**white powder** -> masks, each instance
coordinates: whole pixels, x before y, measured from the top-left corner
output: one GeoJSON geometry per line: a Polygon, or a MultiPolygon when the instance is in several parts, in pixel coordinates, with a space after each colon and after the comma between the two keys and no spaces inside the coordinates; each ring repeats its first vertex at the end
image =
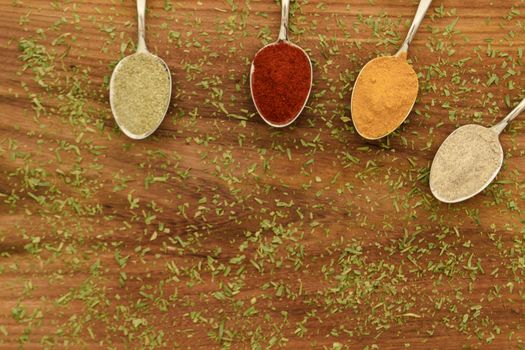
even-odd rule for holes
{"type": "Polygon", "coordinates": [[[501,166],[503,158],[503,151],[499,142],[498,134],[490,129],[477,125],[467,125],[458,129],[447,138],[438,151],[435,157],[430,174],[430,186],[435,196],[447,202],[458,202],[479,191],[495,178],[494,173],[501,166]]]}

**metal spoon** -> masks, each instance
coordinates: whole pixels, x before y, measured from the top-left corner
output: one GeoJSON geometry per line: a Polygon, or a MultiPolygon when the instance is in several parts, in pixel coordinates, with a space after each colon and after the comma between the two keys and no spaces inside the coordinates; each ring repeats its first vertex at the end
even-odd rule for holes
{"type": "MultiPolygon", "coordinates": [[[[418,7],[414,20],[409,30],[406,38],[398,52],[393,56],[378,57],[368,62],[362,69],[356,80],[355,86],[352,93],[352,106],[354,101],[355,91],[359,88],[360,78],[364,70],[373,65],[380,64],[380,61],[386,58],[400,58],[406,60],[407,58],[409,47],[417,32],[433,0],[421,0],[418,7]]],[[[409,115],[414,106],[417,96],[418,87],[413,97],[413,102],[406,111],[405,117],[401,120],[399,122],[397,126],[385,134],[378,137],[371,137],[363,134],[353,119],[356,131],[364,138],[370,140],[377,140],[387,136],[396,130],[399,126],[403,124],[409,115]]],[[[413,68],[412,69],[414,75],[417,75],[413,68]]],[[[353,110],[352,111],[352,115],[354,115],[353,110]]]]}
{"type": "MultiPolygon", "coordinates": [[[[498,154],[499,159],[497,163],[494,167],[493,172],[488,181],[487,181],[477,189],[466,195],[459,198],[444,198],[432,185],[432,180],[435,171],[437,160],[437,156],[433,161],[430,173],[431,182],[430,183],[430,187],[433,194],[439,201],[446,203],[458,203],[470,199],[483,191],[492,183],[500,171],[503,164],[504,156],[503,150],[500,143],[499,145],[498,154]]],[[[525,98],[509,115],[496,125],[490,128],[483,128],[489,130],[494,133],[497,138],[508,125],[511,122],[525,110],[525,98]]],[[[466,125],[459,128],[448,137],[444,142],[454,137],[458,131],[464,128],[473,126],[472,125],[466,125]]],[[[477,127],[482,128],[482,126],[476,125],[477,127]]]]}
{"type": "Polygon", "coordinates": [[[288,37],[290,4],[290,0],[281,0],[282,7],[280,33],[277,41],[267,45],[257,52],[251,66],[250,75],[250,82],[251,96],[258,113],[267,124],[273,127],[282,128],[290,125],[297,119],[304,109],[309,98],[313,82],[313,69],[311,61],[307,53],[300,47],[289,41],[288,37]],[[311,79],[310,84],[310,88],[302,106],[299,112],[295,116],[285,123],[279,124],[274,123],[265,116],[264,116],[256,102],[253,91],[253,77],[255,69],[254,63],[257,56],[270,47],[281,43],[285,43],[302,52],[308,60],[310,68],[310,75],[311,79]]]}
{"type": "MultiPolygon", "coordinates": [[[[113,72],[110,83],[110,103],[115,121],[124,134],[132,139],[139,140],[144,139],[153,134],[163,121],[168,110],[170,103],[172,88],[172,80],[170,71],[168,66],[162,59],[148,51],[146,44],[145,37],[146,33],[145,22],[146,0],[137,0],[138,26],[138,38],[137,51],[135,54],[125,57],[118,63],[113,72]],[[169,79],[169,94],[166,103],[164,115],[161,117],[156,125],[146,132],[141,134],[135,134],[126,128],[119,120],[114,104],[114,99],[113,97],[115,89],[115,77],[118,73],[121,67],[126,64],[127,60],[137,54],[147,54],[154,58],[165,67],[167,76],[169,79]]],[[[144,95],[148,93],[148,91],[144,91],[144,95]]]]}

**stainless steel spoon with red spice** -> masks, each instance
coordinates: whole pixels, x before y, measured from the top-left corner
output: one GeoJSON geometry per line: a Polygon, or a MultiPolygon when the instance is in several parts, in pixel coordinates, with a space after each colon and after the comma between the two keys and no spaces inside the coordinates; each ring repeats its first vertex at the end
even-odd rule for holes
{"type": "Polygon", "coordinates": [[[256,54],[251,66],[250,79],[251,97],[259,114],[266,123],[274,127],[285,127],[293,123],[301,113],[306,105],[310,94],[313,80],[313,68],[309,57],[303,49],[288,40],[288,28],[290,0],[282,0],[282,15],[280,33],[277,42],[267,45],[256,54]]]}

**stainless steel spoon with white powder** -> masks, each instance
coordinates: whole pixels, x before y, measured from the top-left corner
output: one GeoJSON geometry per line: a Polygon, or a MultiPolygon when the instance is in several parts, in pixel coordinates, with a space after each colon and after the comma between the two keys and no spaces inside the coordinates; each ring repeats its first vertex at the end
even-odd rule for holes
{"type": "Polygon", "coordinates": [[[499,136],[509,123],[525,110],[525,98],[508,116],[495,126],[488,128],[473,124],[462,126],[452,133],[443,143],[439,149],[433,161],[430,173],[430,188],[434,196],[443,203],[458,203],[474,197],[488,187],[496,177],[503,165],[504,154],[499,140],[499,136]]]}

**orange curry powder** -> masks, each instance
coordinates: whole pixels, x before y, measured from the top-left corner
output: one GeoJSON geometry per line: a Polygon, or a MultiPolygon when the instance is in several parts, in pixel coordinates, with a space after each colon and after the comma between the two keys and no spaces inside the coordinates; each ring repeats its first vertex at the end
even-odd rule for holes
{"type": "Polygon", "coordinates": [[[351,112],[354,125],[361,136],[370,139],[379,139],[391,133],[402,124],[413,107],[414,102],[417,97],[419,88],[418,78],[412,67],[407,61],[405,57],[388,56],[375,59],[364,67],[355,84],[352,100],[351,112]]]}

